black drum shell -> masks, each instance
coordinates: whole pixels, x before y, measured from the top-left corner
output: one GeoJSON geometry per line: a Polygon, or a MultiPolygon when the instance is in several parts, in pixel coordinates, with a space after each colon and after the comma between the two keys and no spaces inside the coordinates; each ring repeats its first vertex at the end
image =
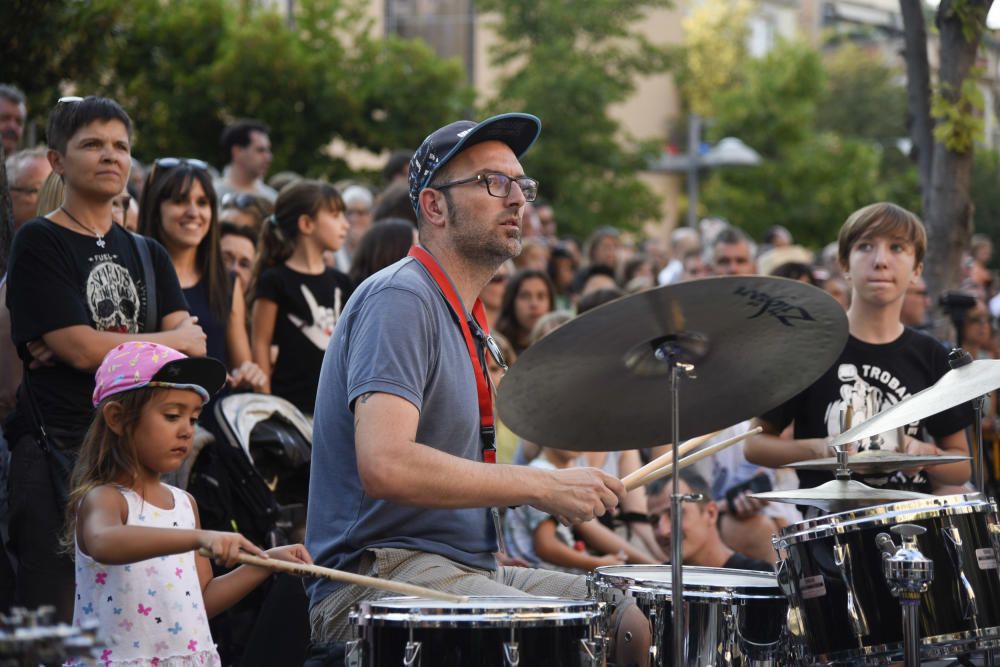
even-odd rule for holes
{"type": "Polygon", "coordinates": [[[581,642],[597,639],[598,606],[594,602],[537,597],[471,598],[469,603],[450,604],[412,598],[394,598],[362,603],[361,608],[352,614],[352,622],[356,624],[363,646],[361,665],[368,667],[398,667],[404,664],[404,651],[408,641],[421,642],[420,664],[447,667],[505,667],[504,642],[515,641],[518,645],[521,667],[586,667],[592,663],[585,660],[581,642]]]}
{"type": "MultiPolygon", "coordinates": [[[[959,649],[984,648],[994,644],[1000,630],[1000,572],[996,567],[996,507],[978,493],[890,504],[835,514],[788,526],[775,541],[789,584],[802,626],[800,639],[809,655],[820,661],[855,663],[867,658],[899,659],[903,653],[902,615],[899,600],[893,595],[883,575],[882,551],[876,544],[876,535],[890,532],[892,526],[905,523],[923,526],[927,532],[917,538],[919,550],[934,562],[934,579],[921,598],[920,617],[921,652],[925,660],[949,655],[959,649]],[[836,544],[846,547],[851,559],[856,607],[863,612],[870,632],[859,639],[855,634],[848,613],[848,588],[833,557],[836,544]],[[965,574],[976,598],[976,619],[966,618],[967,597],[962,591],[960,570],[965,574]],[[955,528],[963,545],[955,550],[949,545],[951,539],[944,534],[955,528]],[[961,556],[963,568],[957,567],[956,553],[961,556]],[[990,568],[990,555],[984,550],[993,550],[990,568]]],[[[901,538],[893,535],[897,546],[901,538]]]]}

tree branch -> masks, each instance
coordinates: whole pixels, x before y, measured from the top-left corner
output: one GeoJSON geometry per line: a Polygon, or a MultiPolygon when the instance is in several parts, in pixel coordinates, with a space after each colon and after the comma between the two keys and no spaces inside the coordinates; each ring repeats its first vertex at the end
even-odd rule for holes
{"type": "Polygon", "coordinates": [[[904,53],[907,75],[908,123],[912,145],[910,157],[917,162],[920,189],[922,194],[922,205],[924,217],[929,213],[933,154],[933,121],[930,114],[930,72],[927,50],[927,34],[922,0],[900,0],[900,5],[904,29],[904,53]]]}

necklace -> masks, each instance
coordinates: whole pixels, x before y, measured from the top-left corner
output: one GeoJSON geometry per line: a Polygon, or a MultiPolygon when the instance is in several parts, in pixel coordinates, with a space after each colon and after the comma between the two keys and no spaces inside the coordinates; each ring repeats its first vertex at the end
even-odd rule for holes
{"type": "Polygon", "coordinates": [[[58,207],[75,223],[83,229],[93,234],[96,238],[96,245],[101,248],[105,248],[106,243],[102,234],[98,233],[96,229],[85,225],[68,211],[64,206],[58,207]]]}

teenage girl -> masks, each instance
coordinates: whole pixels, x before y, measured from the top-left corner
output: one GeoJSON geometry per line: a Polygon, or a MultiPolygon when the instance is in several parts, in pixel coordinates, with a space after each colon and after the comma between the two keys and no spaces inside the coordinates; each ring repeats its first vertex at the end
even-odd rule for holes
{"type": "Polygon", "coordinates": [[[239,534],[201,530],[196,503],[186,492],[160,482],[160,475],[176,470],[191,449],[194,428],[203,405],[226,382],[226,367],[210,357],[188,357],[168,347],[146,342],[126,342],[110,351],[97,371],[93,402],[97,410],[72,475],[65,543],[75,545],[75,624],[97,620],[106,646],[95,663],[110,667],[183,667],[221,664],[210,633],[208,619],[232,605],[267,578],[268,570],[247,565],[213,579],[210,561],[195,551],[204,548],[227,567],[237,564],[241,552],[300,563],[312,562],[303,545],[290,545],[263,552],[239,534]]]}
{"type": "Polygon", "coordinates": [[[322,359],[343,305],[349,295],[351,282],[347,275],[326,266],[323,253],[336,251],[344,242],[349,226],[344,214],[344,203],[334,186],[317,181],[304,180],[285,187],[277,198],[274,214],[267,219],[262,230],[253,291],[252,324],[253,359],[269,375],[271,393],[285,398],[309,415],[313,414],[322,359]],[[278,347],[276,362],[272,366],[271,345],[278,347]]]}

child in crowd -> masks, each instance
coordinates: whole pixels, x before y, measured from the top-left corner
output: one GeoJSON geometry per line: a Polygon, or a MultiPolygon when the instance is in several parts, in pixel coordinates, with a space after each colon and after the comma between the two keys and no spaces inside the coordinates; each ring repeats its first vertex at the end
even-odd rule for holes
{"type": "MultiPolygon", "coordinates": [[[[542,567],[576,572],[589,571],[599,566],[625,564],[652,564],[657,562],[635,548],[622,538],[595,519],[576,525],[572,529],[538,509],[527,505],[522,505],[508,511],[505,516],[505,534],[509,556],[526,561],[530,567],[542,567]],[[580,538],[579,544],[574,537],[574,530],[580,538]],[[594,555],[589,550],[604,555],[594,555]]],[[[580,452],[544,447],[541,454],[528,465],[549,470],[569,468],[581,464],[580,452]]]]}
{"type": "Polygon", "coordinates": [[[266,220],[261,235],[258,261],[255,271],[254,301],[252,312],[252,342],[254,361],[269,375],[270,383],[266,390],[288,400],[309,416],[314,412],[315,400],[323,357],[342,307],[350,293],[350,278],[341,272],[326,266],[323,257],[324,251],[336,251],[344,242],[348,229],[343,200],[333,186],[318,181],[302,180],[284,188],[275,203],[275,213],[266,220]],[[272,364],[271,345],[278,347],[277,361],[272,364]]]}
{"type": "Polygon", "coordinates": [[[210,633],[208,618],[232,605],[268,577],[268,570],[246,565],[214,580],[208,559],[194,552],[200,548],[209,550],[216,559],[232,567],[241,552],[306,564],[312,561],[302,544],[280,547],[263,552],[239,534],[201,530],[195,501],[185,492],[162,483],[159,476],[176,470],[190,450],[196,421],[205,402],[225,384],[226,371],[222,364],[208,357],[188,357],[168,347],[148,342],[126,342],[110,351],[97,371],[92,403],[97,409],[72,475],[64,544],[75,544],[76,597],[73,623],[98,620],[105,645],[97,663],[109,667],[118,665],[187,667],[221,664],[210,633]]]}

